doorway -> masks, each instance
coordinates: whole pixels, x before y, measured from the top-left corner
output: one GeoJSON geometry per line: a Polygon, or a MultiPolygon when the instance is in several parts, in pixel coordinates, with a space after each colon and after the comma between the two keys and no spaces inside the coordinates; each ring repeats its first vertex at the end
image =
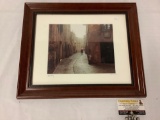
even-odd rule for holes
{"type": "Polygon", "coordinates": [[[114,64],[115,63],[114,56],[114,51],[113,42],[102,42],[100,43],[101,57],[101,63],[114,64]]]}

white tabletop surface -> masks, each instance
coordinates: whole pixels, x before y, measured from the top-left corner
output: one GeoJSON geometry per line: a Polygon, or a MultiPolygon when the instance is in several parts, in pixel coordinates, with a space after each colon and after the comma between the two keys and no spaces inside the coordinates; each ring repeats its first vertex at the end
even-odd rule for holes
{"type": "MultiPolygon", "coordinates": [[[[16,95],[18,75],[18,68],[19,64],[20,48],[22,32],[22,22],[23,18],[24,2],[53,2],[52,0],[41,1],[35,0],[26,1],[24,0],[15,0],[17,1],[9,0],[0,0],[0,120],[123,120],[125,116],[118,116],[117,106],[116,102],[118,98],[103,98],[71,99],[60,99],[26,100],[17,100],[16,95]]],[[[160,24],[160,0],[113,0],[112,2],[136,2],[138,11],[140,33],[143,58],[145,75],[146,80],[147,94],[147,98],[142,98],[145,103],[146,111],[147,115],[141,116],[141,120],[159,120],[160,116],[159,112],[160,110],[160,93],[159,95],[160,87],[160,24]]],[[[88,0],[88,2],[111,2],[109,0],[88,0]]],[[[55,0],[54,2],[65,2],[65,0],[55,0]]],[[[77,0],[76,2],[85,2],[85,0],[77,0]]],[[[74,0],[69,0],[66,2],[75,2],[74,0]]]]}

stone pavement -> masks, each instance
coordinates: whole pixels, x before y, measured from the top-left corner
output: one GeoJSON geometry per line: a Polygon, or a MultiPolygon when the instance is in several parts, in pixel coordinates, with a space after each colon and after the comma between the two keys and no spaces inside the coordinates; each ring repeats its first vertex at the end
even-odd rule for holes
{"type": "Polygon", "coordinates": [[[79,53],[76,53],[71,56],[62,60],[56,68],[54,72],[56,74],[84,74],[91,73],[89,74],[94,73],[115,73],[115,68],[113,64],[93,64],[95,65],[91,64],[92,65],[88,64],[88,61],[87,56],[84,52],[83,54],[79,53]]]}

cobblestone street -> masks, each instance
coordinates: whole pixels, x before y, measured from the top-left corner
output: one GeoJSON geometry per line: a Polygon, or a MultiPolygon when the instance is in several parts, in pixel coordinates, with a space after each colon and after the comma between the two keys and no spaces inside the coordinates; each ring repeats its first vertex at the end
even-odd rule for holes
{"type": "Polygon", "coordinates": [[[79,53],[76,53],[71,56],[62,60],[61,61],[56,68],[54,72],[56,74],[79,74],[96,73],[115,73],[115,68],[113,64],[95,64],[97,65],[90,64],[92,65],[88,64],[88,61],[87,56],[84,52],[83,54],[79,53]]]}

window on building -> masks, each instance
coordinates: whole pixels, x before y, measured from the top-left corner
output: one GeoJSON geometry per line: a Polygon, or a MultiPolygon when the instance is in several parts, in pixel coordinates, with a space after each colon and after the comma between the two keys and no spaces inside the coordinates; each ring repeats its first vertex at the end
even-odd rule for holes
{"type": "Polygon", "coordinates": [[[111,29],[111,24],[102,24],[101,27],[102,32],[106,32],[106,31],[111,29]]]}

